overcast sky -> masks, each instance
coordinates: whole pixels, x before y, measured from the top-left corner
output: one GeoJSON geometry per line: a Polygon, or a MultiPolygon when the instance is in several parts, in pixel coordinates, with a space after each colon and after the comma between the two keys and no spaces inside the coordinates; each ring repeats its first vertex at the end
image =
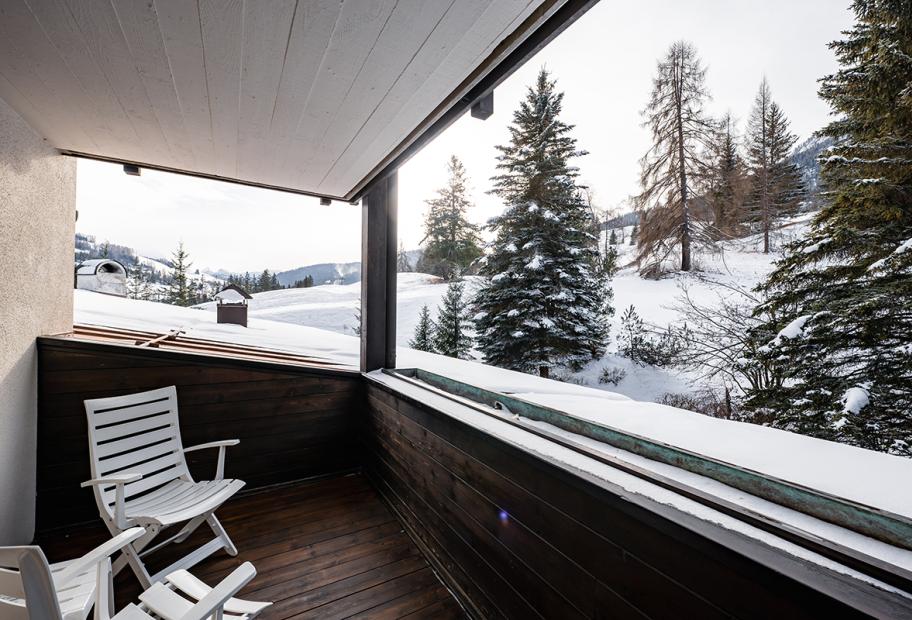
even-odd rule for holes
{"type": "MultiPolygon", "coordinates": [[[[502,208],[497,199],[486,194],[496,161],[495,145],[505,141],[513,110],[541,66],[547,66],[564,92],[564,120],[575,125],[579,146],[590,153],[578,161],[583,181],[593,188],[598,206],[614,207],[638,191],[639,159],[648,147],[650,136],[642,126],[640,113],[647,100],[656,63],[674,40],[685,39],[695,44],[707,68],[707,83],[713,98],[708,109],[717,116],[729,110],[743,127],[762,76],[766,75],[774,96],[792,122],[792,129],[802,140],[828,121],[828,107],[816,97],[818,78],[836,69],[835,59],[826,44],[852,23],[847,0],[602,0],[495,91],[495,115],[483,122],[466,115],[411,160],[400,170],[400,236],[409,250],[419,244],[424,203],[446,180],[445,162],[451,153],[461,157],[469,173],[475,206],[468,215],[480,225],[502,208]]],[[[124,176],[119,166],[80,160],[77,185],[78,230],[115,243],[131,246],[150,257],[167,256],[180,239],[184,240],[196,267],[237,271],[282,270],[313,263],[360,260],[360,207],[337,203],[323,208],[316,199],[145,170],[140,178],[124,176]]]]}

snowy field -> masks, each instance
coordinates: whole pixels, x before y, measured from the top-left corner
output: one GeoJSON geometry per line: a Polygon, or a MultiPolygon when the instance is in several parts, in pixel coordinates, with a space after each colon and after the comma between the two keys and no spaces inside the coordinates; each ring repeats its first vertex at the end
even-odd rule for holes
{"type": "MultiPolygon", "coordinates": [[[[728,292],[713,283],[751,288],[768,274],[776,254],[765,255],[759,252],[760,238],[750,238],[725,244],[722,252],[712,255],[699,255],[696,262],[699,270],[687,275],[679,273],[661,280],[643,280],[632,266],[623,267],[613,280],[615,316],[612,321],[612,341],[607,355],[569,378],[576,383],[623,394],[636,400],[655,401],[667,393],[687,393],[696,390],[694,378],[678,371],[638,366],[627,359],[614,354],[621,313],[632,304],[645,322],[660,328],[679,322],[680,317],[671,307],[682,286],[687,286],[698,302],[709,303],[728,292]],[[608,386],[599,383],[598,378],[605,367],[621,369],[627,374],[619,384],[608,386]]],[[[357,322],[356,313],[360,298],[360,283],[347,285],[278,290],[255,294],[250,304],[250,317],[312,327],[353,336],[357,322]]],[[[434,276],[415,273],[403,273],[398,276],[397,345],[406,348],[413,335],[421,307],[428,304],[433,318],[447,286],[434,276]]],[[[803,229],[803,218],[798,218],[784,226],[775,240],[780,245],[803,229]]],[[[625,243],[618,245],[620,266],[631,262],[635,248],[627,243],[631,231],[628,227],[624,232],[625,243]]],[[[466,289],[469,294],[479,283],[478,279],[469,277],[466,289]]],[[[207,303],[199,306],[214,312],[215,303],[207,303]]]]}

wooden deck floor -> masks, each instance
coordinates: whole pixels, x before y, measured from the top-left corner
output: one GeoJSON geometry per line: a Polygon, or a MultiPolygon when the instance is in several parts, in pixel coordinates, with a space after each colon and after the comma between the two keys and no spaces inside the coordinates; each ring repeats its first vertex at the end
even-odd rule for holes
{"type": "MultiPolygon", "coordinates": [[[[244,561],[250,560],[257,569],[257,576],[241,593],[246,598],[275,602],[262,619],[307,618],[463,618],[463,612],[395,518],[363,476],[349,475],[256,493],[231,500],[216,513],[241,552],[233,558],[219,552],[192,570],[202,580],[214,583],[244,561]]],[[[51,536],[39,541],[51,562],[74,557],[103,541],[107,535],[100,524],[63,535],[51,536]]],[[[115,579],[118,607],[136,599],[140,586],[127,568],[115,579]]],[[[170,550],[158,553],[163,566],[174,558],[170,550]]],[[[203,540],[195,535],[186,545],[203,540]]]]}

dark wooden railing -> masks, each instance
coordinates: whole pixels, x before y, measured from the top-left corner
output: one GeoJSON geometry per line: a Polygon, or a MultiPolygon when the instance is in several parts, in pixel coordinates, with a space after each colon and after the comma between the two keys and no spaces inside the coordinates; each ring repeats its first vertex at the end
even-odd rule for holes
{"type": "Polygon", "coordinates": [[[363,433],[368,446],[367,473],[462,601],[479,617],[611,618],[626,617],[682,618],[906,617],[912,610],[908,601],[747,537],[621,488],[493,436],[383,383],[367,378],[368,414],[363,433]]]}
{"type": "MultiPolygon", "coordinates": [[[[186,447],[220,439],[241,439],[240,445],[228,449],[226,475],[246,480],[247,489],[352,469],[361,466],[356,446],[355,420],[363,405],[361,374],[354,371],[306,367],[58,338],[43,338],[38,340],[39,356],[38,461],[37,484],[37,531],[98,519],[92,491],[79,488],[79,483],[90,478],[86,416],[83,399],[118,395],[172,385],[177,385],[182,440],[186,447]]],[[[213,475],[217,450],[194,452],[187,456],[193,475],[206,479],[213,475]]]]}

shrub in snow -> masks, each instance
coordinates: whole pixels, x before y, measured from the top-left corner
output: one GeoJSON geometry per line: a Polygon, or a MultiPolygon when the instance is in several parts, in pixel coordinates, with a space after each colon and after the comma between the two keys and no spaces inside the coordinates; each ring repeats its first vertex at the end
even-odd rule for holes
{"type": "Polygon", "coordinates": [[[686,326],[677,331],[670,326],[656,336],[646,328],[632,304],[624,313],[621,318],[621,327],[618,337],[618,352],[640,366],[650,365],[660,367],[673,365],[683,349],[683,344],[687,339],[686,326]]]}
{"type": "Polygon", "coordinates": [[[599,384],[612,385],[618,385],[627,375],[626,369],[606,366],[602,368],[598,378],[599,384]]]}
{"type": "Polygon", "coordinates": [[[727,390],[719,390],[706,389],[693,393],[666,393],[657,400],[662,404],[703,414],[712,417],[727,419],[736,419],[740,416],[737,408],[733,403],[727,390]]]}

